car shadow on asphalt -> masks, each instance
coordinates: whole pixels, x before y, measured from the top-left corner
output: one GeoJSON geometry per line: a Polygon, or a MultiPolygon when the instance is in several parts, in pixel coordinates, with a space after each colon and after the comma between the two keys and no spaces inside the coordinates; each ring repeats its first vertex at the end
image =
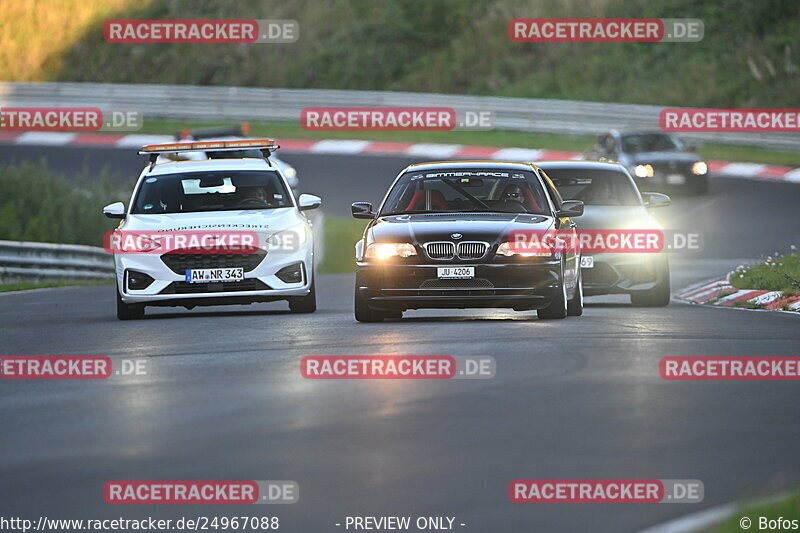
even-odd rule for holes
{"type": "Polygon", "coordinates": [[[519,322],[539,321],[535,314],[531,315],[525,315],[521,314],[518,316],[440,316],[404,317],[401,319],[386,319],[383,324],[421,323],[430,322],[442,323],[443,322],[465,322],[469,321],[492,322],[498,321],[519,322]]]}
{"type": "Polygon", "coordinates": [[[209,311],[205,312],[189,311],[170,313],[146,314],[141,320],[155,320],[162,319],[185,318],[212,317],[233,317],[256,316],[281,315],[289,315],[293,313],[289,310],[282,310],[268,309],[266,310],[230,311],[209,311]]]}
{"type": "Polygon", "coordinates": [[[618,303],[602,302],[594,303],[584,302],[584,309],[589,308],[635,308],[631,303],[618,303]]]}

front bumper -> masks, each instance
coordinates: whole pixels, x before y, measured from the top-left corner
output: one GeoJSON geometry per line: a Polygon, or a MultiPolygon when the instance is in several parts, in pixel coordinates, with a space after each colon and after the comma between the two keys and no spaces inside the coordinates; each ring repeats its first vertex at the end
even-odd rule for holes
{"type": "Polygon", "coordinates": [[[585,296],[608,294],[629,293],[650,290],[663,279],[665,272],[664,264],[668,261],[664,254],[624,254],[583,254],[594,258],[594,268],[582,268],[583,290],[585,296]]]}
{"type": "MultiPolygon", "coordinates": [[[[185,274],[170,268],[158,254],[115,254],[115,267],[118,287],[122,301],[127,304],[138,303],[155,306],[243,304],[257,302],[267,302],[305,296],[309,293],[313,275],[313,252],[310,246],[289,253],[270,251],[255,267],[245,270],[243,281],[233,282],[190,283],[185,281],[185,274]],[[127,288],[126,271],[142,272],[155,280],[144,289],[136,290],[127,288]],[[299,263],[303,273],[301,281],[292,283],[283,282],[276,274],[282,269],[299,263]]],[[[244,264],[234,257],[226,267],[237,267],[244,264]]]]}
{"type": "Polygon", "coordinates": [[[554,297],[560,295],[560,280],[561,272],[560,259],[526,264],[515,263],[511,264],[488,263],[480,264],[459,263],[417,264],[394,264],[358,263],[356,282],[356,291],[370,306],[378,309],[395,310],[430,308],[497,308],[538,309],[548,306],[554,297]],[[475,278],[462,280],[438,279],[437,268],[446,266],[475,267],[475,278]]]}
{"type": "MultiPolygon", "coordinates": [[[[656,166],[654,175],[651,177],[635,177],[635,181],[639,185],[639,189],[643,191],[655,192],[660,191],[668,192],[673,190],[686,189],[694,189],[701,188],[708,180],[708,173],[700,175],[692,173],[689,168],[683,168],[673,169],[656,166]]],[[[633,170],[631,172],[633,176],[633,170]]]]}

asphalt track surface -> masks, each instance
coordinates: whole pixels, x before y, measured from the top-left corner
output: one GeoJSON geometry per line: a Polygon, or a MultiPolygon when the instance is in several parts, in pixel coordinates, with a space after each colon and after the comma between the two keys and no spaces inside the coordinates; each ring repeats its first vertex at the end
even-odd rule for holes
{"type": "MultiPolygon", "coordinates": [[[[658,309],[632,308],[624,296],[588,298],[585,316],[550,322],[510,310],[409,312],[403,320],[376,324],[356,324],[352,312],[353,276],[325,275],[318,279],[319,311],[312,315],[291,315],[282,303],[234,307],[148,309],[146,320],[122,323],[115,319],[112,287],[67,288],[0,295],[0,353],[24,355],[107,355],[115,359],[149,357],[149,375],[96,381],[1,381],[0,516],[67,518],[275,515],[281,517],[281,532],[341,531],[346,516],[455,516],[456,530],[483,532],[627,532],[733,500],[777,492],[800,484],[798,389],[797,382],[669,382],[658,377],[658,361],[665,356],[798,356],[800,318],[787,314],[708,308],[677,303],[658,309]],[[261,479],[298,481],[302,493],[298,504],[275,506],[114,506],[103,503],[102,485],[113,479],[261,479]],[[299,376],[300,356],[337,354],[492,355],[497,359],[497,376],[490,380],[420,381],[310,381],[299,376]],[[509,481],[523,479],[701,479],[705,485],[705,500],[699,504],[511,504],[506,494],[509,481]]],[[[705,250],[672,256],[674,289],[718,275],[746,259],[785,250],[800,238],[800,185],[718,178],[705,198],[679,198],[660,214],[669,227],[704,231],[705,250]]],[[[378,201],[397,172],[410,161],[404,158],[289,154],[284,157],[298,168],[303,191],[321,195],[328,216],[345,216],[350,201],[378,201]]],[[[47,157],[51,165],[68,174],[107,164],[126,184],[133,181],[142,161],[118,149],[15,147],[0,144],[0,161],[47,157]]]]}

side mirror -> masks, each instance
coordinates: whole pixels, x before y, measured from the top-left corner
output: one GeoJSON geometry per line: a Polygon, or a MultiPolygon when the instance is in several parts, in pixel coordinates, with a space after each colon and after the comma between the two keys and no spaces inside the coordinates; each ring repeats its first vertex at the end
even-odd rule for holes
{"type": "Polygon", "coordinates": [[[584,214],[584,204],[582,201],[572,200],[562,201],[562,206],[560,210],[557,211],[556,215],[559,217],[578,217],[584,214]]]}
{"type": "Polygon", "coordinates": [[[319,208],[322,202],[321,198],[317,196],[309,194],[301,194],[298,198],[298,206],[300,210],[309,210],[319,208]]]}
{"type": "Polygon", "coordinates": [[[121,202],[117,202],[105,206],[103,210],[103,214],[107,217],[113,219],[124,219],[126,215],[125,205],[121,202]]]}
{"type": "Polygon", "coordinates": [[[694,152],[697,150],[698,146],[694,143],[689,142],[684,144],[685,151],[694,152]]]}
{"type": "Polygon", "coordinates": [[[368,202],[356,202],[351,205],[351,213],[354,218],[367,219],[373,219],[375,215],[372,204],[368,202]]]}
{"type": "Polygon", "coordinates": [[[671,198],[667,195],[661,193],[647,192],[643,192],[642,195],[644,202],[645,207],[649,208],[653,208],[664,207],[671,205],[671,198]]]}

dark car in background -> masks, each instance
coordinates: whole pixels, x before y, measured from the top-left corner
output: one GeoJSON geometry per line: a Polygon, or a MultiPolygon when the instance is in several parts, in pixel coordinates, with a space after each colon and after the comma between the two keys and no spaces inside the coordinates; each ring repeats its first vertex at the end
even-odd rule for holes
{"type": "Polygon", "coordinates": [[[510,242],[512,232],[529,231],[573,230],[575,225],[571,218],[582,215],[584,205],[577,201],[556,202],[556,191],[532,164],[480,161],[427,163],[408,166],[397,177],[377,211],[369,203],[359,202],[352,205],[352,216],[371,220],[356,247],[357,273],[355,287],[355,318],[363,322],[379,322],[386,318],[401,318],[404,310],[426,308],[511,308],[517,311],[537,310],[538,318],[560,318],[582,314],[583,302],[578,254],[571,250],[530,253],[519,253],[510,242]]]}
{"type": "MultiPolygon", "coordinates": [[[[552,181],[563,199],[582,201],[585,207],[583,216],[578,220],[578,230],[663,230],[662,226],[651,213],[649,209],[670,205],[670,197],[659,193],[640,193],[628,171],[620,164],[589,161],[551,161],[535,163],[552,181]]],[[[634,305],[652,307],[669,305],[670,297],[670,276],[668,255],[664,253],[588,253],[581,251],[581,264],[584,294],[588,296],[605,294],[628,293],[634,305]]]]}
{"type": "Polygon", "coordinates": [[[658,190],[662,191],[681,190],[693,194],[704,194],[708,192],[708,164],[703,158],[692,152],[693,147],[685,145],[677,136],[666,132],[624,131],[613,130],[598,137],[595,143],[583,153],[585,159],[617,162],[624,166],[633,175],[640,190],[658,190]]]}

